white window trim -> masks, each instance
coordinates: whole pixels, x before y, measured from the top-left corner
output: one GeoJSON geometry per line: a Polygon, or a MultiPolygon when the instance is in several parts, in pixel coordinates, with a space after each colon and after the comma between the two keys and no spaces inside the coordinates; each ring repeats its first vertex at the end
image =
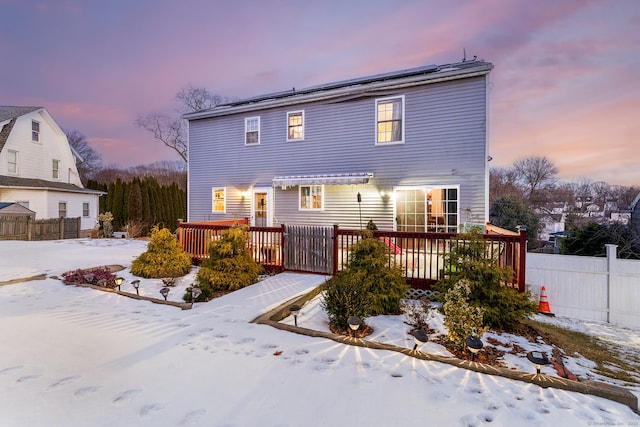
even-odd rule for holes
{"type": "Polygon", "coordinates": [[[60,179],[60,164],[61,164],[60,160],[56,159],[52,159],[52,179],[60,179]],[[56,161],[57,163],[57,169],[54,167],[55,163],[56,161]]]}
{"type": "Polygon", "coordinates": [[[401,144],[405,144],[405,95],[396,95],[398,96],[393,96],[381,98],[377,98],[374,105],[375,111],[374,140],[376,146],[384,146],[401,144]],[[401,140],[397,141],[383,142],[378,142],[378,103],[386,101],[396,99],[400,98],[401,100],[402,115],[401,116],[401,132],[402,136],[401,140]]]}
{"type": "MultiPolygon", "coordinates": [[[[460,208],[461,204],[460,195],[460,184],[454,184],[452,185],[445,185],[423,186],[401,186],[393,188],[393,213],[394,223],[393,225],[394,231],[397,231],[397,221],[394,219],[398,216],[397,209],[397,197],[396,193],[399,191],[412,190],[424,190],[426,193],[430,190],[437,189],[446,190],[453,189],[457,190],[457,208],[456,213],[458,221],[457,227],[459,228],[461,224],[460,208]]],[[[425,221],[428,213],[425,205],[425,221]]]]}
{"type": "Polygon", "coordinates": [[[40,122],[36,120],[32,120],[32,137],[31,141],[35,143],[41,143],[41,134],[40,127],[41,123],[40,122]],[[38,125],[38,131],[34,131],[33,128],[33,123],[37,123],[38,125]],[[38,138],[36,139],[32,138],[35,132],[38,136],[38,138]]]}
{"type": "Polygon", "coordinates": [[[58,201],[58,217],[61,218],[67,218],[69,211],[68,213],[69,206],[67,201],[58,201]],[[65,210],[65,216],[60,217],[60,205],[63,204],[64,204],[65,210]]]}
{"type": "Polygon", "coordinates": [[[259,145],[261,141],[261,125],[260,116],[254,116],[250,117],[246,117],[245,120],[245,130],[244,135],[245,145],[253,146],[254,145],[259,145]],[[247,141],[247,136],[248,132],[250,132],[248,128],[248,122],[251,120],[255,120],[253,119],[257,119],[257,123],[258,141],[254,143],[255,142],[249,143],[247,141]]]}
{"type": "Polygon", "coordinates": [[[324,185],[302,185],[298,187],[298,211],[306,212],[313,211],[324,211],[325,201],[325,190],[324,185]],[[321,204],[320,208],[312,208],[314,207],[307,208],[303,208],[301,205],[302,196],[301,191],[303,187],[320,187],[321,191],[321,204]]]}
{"type": "Polygon", "coordinates": [[[7,150],[7,173],[11,175],[18,175],[19,173],[19,152],[15,150],[7,150]],[[15,155],[15,162],[10,162],[8,156],[9,158],[9,153],[14,153],[15,155]],[[9,170],[9,165],[11,164],[15,164],[15,171],[13,171],[13,172],[9,170]]]}
{"type": "Polygon", "coordinates": [[[90,217],[91,211],[91,206],[90,202],[87,201],[83,201],[82,204],[82,215],[85,219],[86,218],[90,217]],[[84,215],[84,210],[85,204],[87,207],[87,215],[84,215]]]}
{"type": "Polygon", "coordinates": [[[287,112],[286,117],[286,138],[287,142],[302,141],[305,139],[305,111],[303,110],[298,110],[294,111],[291,111],[287,112]],[[289,138],[289,118],[291,114],[298,114],[296,113],[301,113],[302,125],[301,124],[302,130],[302,137],[300,138],[289,138]]]}
{"type": "Polygon", "coordinates": [[[227,193],[226,191],[226,187],[213,187],[212,190],[212,213],[215,214],[226,214],[226,209],[227,205],[226,198],[227,193]],[[216,191],[222,191],[223,193],[223,201],[224,207],[223,211],[216,211],[215,208],[215,195],[216,191]]]}

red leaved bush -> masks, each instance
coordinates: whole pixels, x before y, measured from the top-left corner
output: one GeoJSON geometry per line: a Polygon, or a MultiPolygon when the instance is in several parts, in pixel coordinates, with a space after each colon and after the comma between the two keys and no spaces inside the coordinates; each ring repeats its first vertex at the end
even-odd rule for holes
{"type": "Polygon", "coordinates": [[[116,275],[110,271],[109,267],[98,267],[84,270],[80,269],[71,272],[63,273],[63,282],[66,284],[88,284],[101,286],[109,288],[115,288],[116,286],[115,281],[116,275]]]}

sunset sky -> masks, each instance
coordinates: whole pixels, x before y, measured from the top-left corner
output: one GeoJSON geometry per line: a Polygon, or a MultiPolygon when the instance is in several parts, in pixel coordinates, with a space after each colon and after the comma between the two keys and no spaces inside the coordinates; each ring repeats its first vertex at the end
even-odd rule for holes
{"type": "Polygon", "coordinates": [[[0,0],[0,105],[45,106],[62,128],[81,131],[106,162],[126,167],[163,160],[178,160],[177,154],[153,140],[151,135],[133,125],[137,117],[152,112],[172,112],[176,92],[190,84],[221,95],[240,98],[424,65],[450,63],[474,56],[495,64],[490,79],[489,141],[493,167],[510,166],[517,158],[546,155],[559,169],[559,178],[569,180],[587,179],[625,185],[640,186],[640,0],[418,0],[314,1],[224,0],[0,0]]]}

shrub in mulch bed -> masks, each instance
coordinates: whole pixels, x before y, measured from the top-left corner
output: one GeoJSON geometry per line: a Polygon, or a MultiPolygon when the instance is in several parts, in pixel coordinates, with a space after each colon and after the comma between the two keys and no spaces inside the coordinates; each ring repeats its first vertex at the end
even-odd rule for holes
{"type": "Polygon", "coordinates": [[[62,275],[62,279],[64,283],[70,285],[87,284],[105,287],[108,288],[116,288],[115,280],[116,276],[108,267],[95,267],[97,268],[85,269],[78,269],[74,271],[67,272],[62,275]]]}

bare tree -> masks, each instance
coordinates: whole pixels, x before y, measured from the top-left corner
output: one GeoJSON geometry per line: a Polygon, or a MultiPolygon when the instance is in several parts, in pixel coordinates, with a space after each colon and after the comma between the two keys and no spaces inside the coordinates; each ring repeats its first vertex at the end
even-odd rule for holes
{"type": "Polygon", "coordinates": [[[517,177],[513,168],[490,168],[489,185],[489,196],[490,202],[505,197],[515,197],[522,200],[523,190],[518,186],[517,177]]]}
{"type": "Polygon", "coordinates": [[[188,151],[185,122],[181,117],[182,114],[190,112],[199,111],[211,108],[219,104],[225,100],[222,97],[211,93],[205,89],[189,86],[180,90],[175,98],[177,103],[175,115],[155,112],[137,118],[134,123],[138,127],[142,128],[153,134],[154,138],[178,153],[181,158],[188,163],[188,151]]]}
{"type": "Polygon", "coordinates": [[[534,156],[521,159],[514,162],[513,167],[518,179],[526,189],[526,196],[529,201],[534,203],[540,199],[540,192],[547,187],[552,186],[555,182],[558,170],[552,162],[544,156],[534,156]]]}
{"type": "Polygon", "coordinates": [[[76,160],[76,166],[81,180],[85,185],[88,179],[93,179],[95,175],[102,167],[102,159],[99,153],[92,148],[85,135],[76,130],[63,129],[64,132],[70,145],[81,158],[76,160]]]}

